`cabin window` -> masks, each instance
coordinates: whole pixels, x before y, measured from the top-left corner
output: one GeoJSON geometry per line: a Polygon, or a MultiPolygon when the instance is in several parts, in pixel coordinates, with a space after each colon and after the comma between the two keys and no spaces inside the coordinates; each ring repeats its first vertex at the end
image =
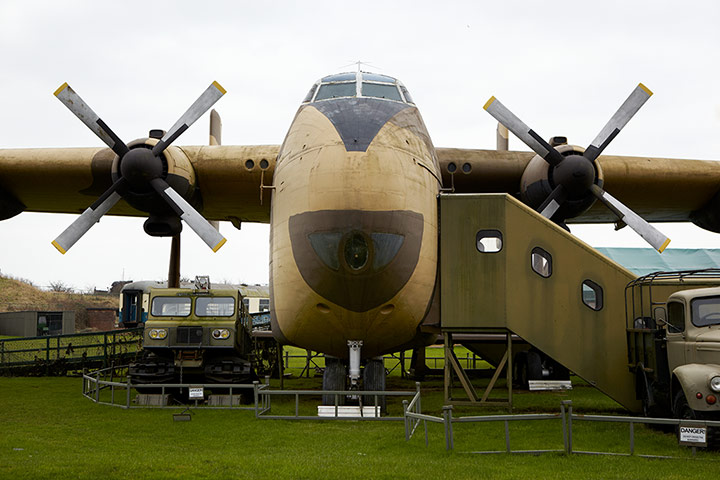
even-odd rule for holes
{"type": "Polygon", "coordinates": [[[201,317],[229,317],[234,315],[235,311],[235,301],[233,297],[200,297],[196,299],[195,314],[201,317]]]}
{"type": "Polygon", "coordinates": [[[503,244],[502,233],[497,230],[481,230],[477,232],[476,239],[476,247],[479,252],[486,253],[498,253],[502,248],[503,244]]]}
{"type": "Polygon", "coordinates": [[[362,95],[366,97],[373,97],[382,98],[399,101],[402,101],[399,91],[395,85],[366,83],[362,83],[362,95]]]}
{"type": "Polygon", "coordinates": [[[323,100],[342,97],[352,97],[356,96],[356,84],[354,83],[347,83],[329,84],[321,85],[316,96],[315,101],[323,100]]]}
{"type": "Polygon", "coordinates": [[[684,304],[680,302],[668,302],[668,332],[673,333],[677,333],[685,331],[685,311],[684,304]]]}
{"type": "Polygon", "coordinates": [[[584,304],[593,310],[598,311],[603,308],[603,292],[602,287],[596,283],[588,279],[582,283],[582,300],[584,304]]]}
{"type": "Polygon", "coordinates": [[[552,256],[545,250],[539,247],[534,247],[531,253],[531,267],[534,272],[546,279],[552,275],[552,256]]]}
{"type": "Polygon", "coordinates": [[[691,319],[693,324],[698,327],[702,327],[720,324],[720,296],[713,296],[711,297],[703,297],[693,299],[690,304],[692,317],[691,319]]]}
{"type": "Polygon", "coordinates": [[[266,312],[270,310],[270,300],[268,299],[260,299],[259,302],[259,311],[262,312],[266,312]]]}
{"type": "Polygon", "coordinates": [[[189,315],[191,310],[191,299],[188,297],[154,297],[151,306],[151,315],[156,316],[179,316],[184,317],[189,315]]]}

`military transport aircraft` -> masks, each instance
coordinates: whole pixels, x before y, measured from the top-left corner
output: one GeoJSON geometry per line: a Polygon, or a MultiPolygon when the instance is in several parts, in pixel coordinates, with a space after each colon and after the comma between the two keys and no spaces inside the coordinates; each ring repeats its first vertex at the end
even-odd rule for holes
{"type": "Polygon", "coordinates": [[[720,233],[720,164],[709,161],[610,156],[600,154],[652,93],[640,83],[587,149],[568,144],[562,136],[545,141],[493,97],[484,108],[531,148],[534,152],[434,148],[417,107],[403,84],[390,76],[358,71],[327,76],[316,82],[302,102],[281,146],[176,146],[173,142],[226,92],[215,81],[168,132],[153,130],[148,136],[125,144],[66,83],[54,94],[109,147],[0,150],[0,220],[26,211],[80,213],[79,218],[52,242],[64,253],[104,214],[146,216],[145,231],[153,236],[177,236],[183,220],[215,251],[225,240],[208,221],[270,223],[270,279],[273,335],[284,342],[327,354],[324,387],[344,389],[348,365],[352,384],[358,383],[362,361],[365,389],[383,389],[385,371],[377,356],[428,342],[428,327],[438,326],[438,213],[436,197],[440,191],[510,193],[562,226],[574,222],[613,222],[633,228],[660,252],[670,241],[647,222],[688,221],[720,233]]]}

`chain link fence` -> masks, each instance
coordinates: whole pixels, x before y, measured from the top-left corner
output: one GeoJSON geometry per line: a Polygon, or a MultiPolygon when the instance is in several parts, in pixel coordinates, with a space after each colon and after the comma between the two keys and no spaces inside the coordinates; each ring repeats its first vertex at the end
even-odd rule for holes
{"type": "Polygon", "coordinates": [[[142,335],[142,328],[62,335],[6,339],[0,340],[0,375],[62,375],[70,371],[80,371],[84,368],[93,368],[106,367],[113,364],[125,363],[134,358],[141,349],[142,335]]]}

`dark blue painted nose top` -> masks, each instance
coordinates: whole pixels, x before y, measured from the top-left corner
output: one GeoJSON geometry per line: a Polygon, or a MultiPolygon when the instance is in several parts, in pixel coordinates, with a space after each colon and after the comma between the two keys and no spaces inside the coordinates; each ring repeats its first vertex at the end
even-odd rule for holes
{"type": "Polygon", "coordinates": [[[397,79],[384,75],[358,71],[354,73],[342,73],[324,77],[314,84],[303,103],[311,104],[324,114],[333,124],[344,142],[347,151],[365,151],[384,124],[399,112],[414,105],[408,91],[397,79]]]}

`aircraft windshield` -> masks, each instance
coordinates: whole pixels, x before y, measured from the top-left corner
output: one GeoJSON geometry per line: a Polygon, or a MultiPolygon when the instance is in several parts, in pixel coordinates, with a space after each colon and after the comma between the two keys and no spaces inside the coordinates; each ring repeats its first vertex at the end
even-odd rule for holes
{"type": "Polygon", "coordinates": [[[384,75],[363,72],[361,73],[343,73],[324,77],[313,86],[302,103],[307,103],[339,98],[350,98],[358,96],[376,98],[412,104],[414,103],[405,87],[397,79],[384,75]]]}
{"type": "Polygon", "coordinates": [[[711,297],[705,297],[693,299],[691,302],[692,322],[696,327],[701,327],[713,325],[720,325],[720,297],[716,296],[711,297]]]}

